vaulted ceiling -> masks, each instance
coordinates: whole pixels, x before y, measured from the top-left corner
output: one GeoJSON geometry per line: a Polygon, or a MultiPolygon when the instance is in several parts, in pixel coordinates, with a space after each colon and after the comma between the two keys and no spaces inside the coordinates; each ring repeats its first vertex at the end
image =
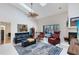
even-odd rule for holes
{"type": "MultiPolygon", "coordinates": [[[[32,4],[32,8],[39,16],[36,18],[41,18],[53,15],[59,14],[67,11],[68,8],[67,7],[68,4],[64,3],[48,3],[44,6],[41,6],[40,3],[34,3],[32,4]]],[[[13,5],[19,9],[20,10],[24,12],[28,11],[26,10],[21,6],[18,5],[20,4],[11,4],[13,5]]],[[[25,3],[25,5],[31,8],[31,3],[25,3]]]]}

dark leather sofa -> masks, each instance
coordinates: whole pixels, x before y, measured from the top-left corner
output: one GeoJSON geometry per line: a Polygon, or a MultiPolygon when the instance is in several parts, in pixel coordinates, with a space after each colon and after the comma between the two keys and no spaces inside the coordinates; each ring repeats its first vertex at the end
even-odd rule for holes
{"type": "Polygon", "coordinates": [[[29,38],[29,32],[25,32],[27,33],[15,33],[14,42],[15,44],[24,42],[25,41],[29,38]]]}
{"type": "Polygon", "coordinates": [[[24,47],[31,45],[36,43],[36,40],[32,41],[34,42],[30,42],[26,39],[31,38],[33,38],[33,36],[28,34],[30,33],[28,32],[24,33],[15,33],[14,43],[17,44],[17,43],[21,43],[21,46],[24,47]]]}
{"type": "Polygon", "coordinates": [[[22,45],[21,43],[22,47],[26,47],[36,43],[36,40],[32,41],[34,42],[25,41],[27,42],[22,42],[22,45]]]}

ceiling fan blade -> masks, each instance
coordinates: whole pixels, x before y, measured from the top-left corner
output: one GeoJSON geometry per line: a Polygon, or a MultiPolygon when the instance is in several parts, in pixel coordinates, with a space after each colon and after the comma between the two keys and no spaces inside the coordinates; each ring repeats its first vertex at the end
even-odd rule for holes
{"type": "Polygon", "coordinates": [[[37,17],[39,15],[37,13],[33,12],[28,12],[26,15],[30,17],[37,17]]]}

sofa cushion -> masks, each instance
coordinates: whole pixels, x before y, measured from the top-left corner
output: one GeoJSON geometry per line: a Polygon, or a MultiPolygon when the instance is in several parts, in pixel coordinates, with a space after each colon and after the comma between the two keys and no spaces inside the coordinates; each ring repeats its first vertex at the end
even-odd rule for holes
{"type": "Polygon", "coordinates": [[[22,42],[26,41],[27,39],[28,37],[29,39],[29,32],[25,32],[27,33],[15,33],[14,41],[16,44],[22,42]]]}
{"type": "Polygon", "coordinates": [[[31,38],[26,39],[30,42],[32,42],[36,39],[31,38]]]}

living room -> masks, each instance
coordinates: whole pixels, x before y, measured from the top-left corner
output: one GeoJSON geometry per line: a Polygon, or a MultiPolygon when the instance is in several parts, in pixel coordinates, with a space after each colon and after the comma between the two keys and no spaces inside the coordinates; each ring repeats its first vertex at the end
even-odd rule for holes
{"type": "MultiPolygon", "coordinates": [[[[77,32],[77,28],[74,27],[76,26],[71,26],[70,23],[70,19],[72,19],[76,17],[78,17],[79,13],[78,15],[79,10],[78,3],[72,3],[74,4],[70,3],[48,3],[44,5],[42,5],[39,3],[23,3],[25,4],[17,3],[19,4],[15,3],[9,3],[11,4],[7,3],[7,4],[5,3],[1,4],[0,5],[0,22],[7,22],[11,23],[11,42],[7,44],[6,43],[2,44],[1,45],[2,48],[0,48],[1,49],[0,52],[1,52],[0,54],[7,55],[7,54],[11,55],[10,54],[11,53],[12,54],[27,55],[27,53],[24,53],[26,50],[21,53],[21,52],[23,49],[20,50],[20,52],[18,52],[18,48],[25,48],[30,49],[24,46],[27,46],[27,44],[22,43],[24,44],[23,47],[19,47],[17,48],[18,47],[13,47],[18,45],[20,44],[18,43],[16,44],[14,40],[17,40],[15,39],[14,39],[16,35],[19,35],[19,34],[16,33],[20,33],[20,37],[21,36],[26,35],[28,34],[23,34],[27,32],[28,32],[32,34],[33,36],[31,36],[32,38],[37,39],[41,42],[45,42],[46,43],[46,48],[50,48],[49,47],[51,44],[52,46],[55,45],[54,47],[55,47],[59,50],[56,50],[59,52],[55,52],[53,49],[53,53],[49,54],[51,53],[47,54],[47,52],[43,52],[48,50],[44,50],[42,49],[41,53],[38,53],[38,55],[57,55],[55,54],[60,55],[70,55],[66,52],[68,52],[68,49],[70,45],[69,42],[71,41],[67,38],[69,38],[69,32],[77,32]],[[60,32],[60,35],[59,33],[58,38],[60,38],[60,42],[58,42],[55,44],[54,45],[55,42],[53,41],[54,43],[52,43],[49,41],[48,43],[48,38],[49,39],[51,38],[47,36],[51,36],[49,35],[45,36],[45,31],[47,32],[47,27],[49,31],[48,32],[51,32],[51,30],[54,34],[54,31],[57,31],[57,33],[60,32]],[[24,5],[29,6],[29,8],[33,9],[33,10],[38,12],[35,14],[39,14],[34,17],[31,17],[34,15],[30,14],[30,17],[26,12],[29,10],[26,8],[22,6],[24,5]],[[9,50],[8,53],[7,52],[3,53],[2,51],[5,51],[3,50],[7,51],[7,47],[10,46],[12,47],[10,49],[8,48],[10,50],[10,53],[9,53],[9,50]],[[68,41],[66,43],[65,39],[66,37],[68,41]],[[12,52],[11,49],[14,51],[16,52],[14,53],[12,52]],[[58,48],[58,47],[62,47],[60,48],[62,49],[58,48]],[[7,46],[6,48],[4,47],[7,46]],[[32,28],[33,30],[31,30],[32,28]],[[32,33],[30,32],[32,31],[32,33]],[[33,33],[34,31],[34,35],[33,33]],[[42,34],[40,34],[41,32],[42,34]],[[43,36],[41,35],[43,34],[43,36]],[[48,46],[47,44],[48,44],[49,44],[48,46]],[[55,46],[59,46],[57,47],[55,46]]],[[[34,52],[28,54],[33,55],[36,52],[40,50],[35,51],[34,49],[34,52]]],[[[22,41],[21,39],[20,43],[24,42],[25,40],[23,42],[23,39],[25,39],[26,38],[22,38],[22,41]]],[[[36,44],[37,46],[39,42],[36,41],[36,44]]],[[[43,45],[41,44],[43,43],[39,44],[39,45],[43,45]]],[[[34,45],[29,45],[32,46],[34,45]]],[[[26,43],[28,43],[27,41],[26,43]]],[[[37,55],[36,53],[35,55],[37,55]]],[[[4,31],[5,33],[5,30],[4,31]]],[[[21,46],[21,43],[20,45],[21,46]]],[[[49,51],[50,53],[50,50],[49,51]]]]}

